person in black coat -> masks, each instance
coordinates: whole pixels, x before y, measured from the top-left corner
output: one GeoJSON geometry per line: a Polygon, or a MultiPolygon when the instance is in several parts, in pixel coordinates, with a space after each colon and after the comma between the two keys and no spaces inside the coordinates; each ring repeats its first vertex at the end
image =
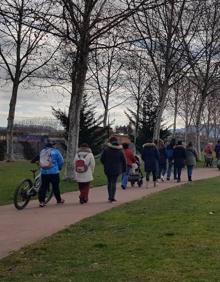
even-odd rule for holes
{"type": "Polygon", "coordinates": [[[152,140],[148,140],[148,142],[143,145],[142,158],[144,162],[145,170],[146,174],[147,188],[148,186],[150,173],[152,173],[153,177],[154,187],[156,187],[157,173],[157,165],[159,161],[159,152],[155,144],[150,141],[152,140]]]}
{"type": "Polygon", "coordinates": [[[117,138],[113,136],[109,140],[109,142],[103,152],[101,156],[101,161],[104,166],[104,171],[107,177],[108,183],[108,198],[109,202],[113,202],[116,201],[115,197],[117,180],[120,174],[125,173],[126,171],[127,166],[125,157],[121,145],[119,145],[117,138]]]}
{"type": "Polygon", "coordinates": [[[178,141],[178,142],[174,149],[174,169],[176,170],[177,174],[177,182],[180,182],[181,180],[181,175],[182,169],[185,165],[186,155],[186,151],[183,145],[182,146],[182,141],[178,141]]]}

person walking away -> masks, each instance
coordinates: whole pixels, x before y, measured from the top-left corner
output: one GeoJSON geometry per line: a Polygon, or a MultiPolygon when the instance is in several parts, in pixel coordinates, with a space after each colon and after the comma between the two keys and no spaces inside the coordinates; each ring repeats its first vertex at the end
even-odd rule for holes
{"type": "Polygon", "coordinates": [[[152,172],[153,178],[154,187],[156,187],[157,173],[157,165],[159,161],[159,152],[155,144],[150,140],[148,140],[143,146],[142,157],[143,162],[144,160],[144,164],[146,175],[146,182],[147,180],[146,186],[148,189],[148,186],[150,178],[150,175],[152,172]]]}
{"type": "Polygon", "coordinates": [[[166,173],[167,167],[167,151],[164,144],[164,141],[160,139],[159,142],[159,156],[160,154],[159,161],[159,177],[164,183],[164,177],[166,173]]]}
{"type": "Polygon", "coordinates": [[[117,200],[115,198],[116,190],[116,186],[117,180],[120,174],[125,173],[126,171],[127,166],[125,157],[121,145],[119,145],[117,138],[113,136],[109,140],[106,147],[103,151],[100,159],[104,167],[104,171],[107,177],[108,185],[107,184],[108,190],[108,198],[109,202],[113,202],[117,200]]]}
{"type": "Polygon", "coordinates": [[[193,168],[195,167],[196,163],[196,162],[198,159],[198,157],[196,151],[193,147],[192,142],[189,142],[186,148],[186,163],[187,169],[188,181],[192,181],[192,176],[193,168]]]}
{"type": "Polygon", "coordinates": [[[39,205],[40,207],[44,207],[46,205],[45,202],[46,192],[48,191],[50,183],[52,184],[53,193],[56,199],[58,205],[59,204],[63,204],[65,201],[61,198],[59,186],[60,179],[59,177],[59,173],[63,166],[64,162],[63,158],[59,150],[55,148],[56,143],[47,143],[43,149],[41,150],[39,158],[39,164],[41,168],[41,186],[38,193],[39,205]]]}
{"type": "Polygon", "coordinates": [[[167,144],[166,150],[168,162],[167,179],[169,181],[171,176],[172,168],[174,172],[174,181],[176,178],[176,171],[174,169],[174,158],[173,158],[175,143],[176,145],[176,140],[174,139],[172,139],[168,145],[167,144]]]}
{"type": "Polygon", "coordinates": [[[186,155],[186,151],[183,145],[182,146],[182,141],[178,141],[178,142],[174,149],[174,155],[173,153],[174,161],[174,168],[176,168],[177,176],[177,182],[180,182],[181,180],[181,175],[182,169],[185,165],[186,155]]]}
{"type": "Polygon", "coordinates": [[[208,143],[205,147],[204,152],[205,163],[206,167],[212,167],[213,159],[213,150],[212,143],[208,143]]]}
{"type": "Polygon", "coordinates": [[[216,145],[215,146],[215,151],[217,162],[217,166],[220,170],[220,140],[218,140],[216,145]]]}
{"type": "Polygon", "coordinates": [[[88,198],[90,187],[90,183],[93,179],[93,175],[95,167],[95,160],[92,152],[87,143],[82,143],[78,149],[73,162],[74,172],[74,178],[78,184],[79,189],[80,193],[79,198],[80,204],[83,204],[88,202],[88,198]]]}
{"type": "Polygon", "coordinates": [[[127,143],[123,143],[122,146],[123,146],[123,150],[126,160],[127,165],[126,172],[122,174],[122,178],[121,185],[122,189],[126,189],[128,181],[129,174],[131,170],[132,166],[132,164],[136,162],[136,160],[132,150],[130,148],[129,150],[129,145],[127,143]]]}

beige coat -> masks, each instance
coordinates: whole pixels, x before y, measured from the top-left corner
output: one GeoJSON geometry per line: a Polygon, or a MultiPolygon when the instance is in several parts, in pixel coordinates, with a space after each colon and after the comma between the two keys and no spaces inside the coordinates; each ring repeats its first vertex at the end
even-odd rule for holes
{"type": "Polygon", "coordinates": [[[73,162],[74,170],[74,179],[78,182],[82,183],[87,182],[91,182],[93,179],[93,175],[95,167],[95,160],[93,155],[91,149],[87,148],[79,148],[77,153],[75,157],[73,162]],[[75,162],[80,158],[78,157],[85,159],[86,165],[88,165],[88,168],[86,172],[81,173],[77,173],[75,170],[75,162]]]}

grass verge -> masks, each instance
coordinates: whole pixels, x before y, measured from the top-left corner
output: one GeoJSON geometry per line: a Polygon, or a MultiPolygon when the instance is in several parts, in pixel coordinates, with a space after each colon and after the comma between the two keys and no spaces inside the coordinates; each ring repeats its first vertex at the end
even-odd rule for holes
{"type": "Polygon", "coordinates": [[[64,230],[47,239],[23,249],[0,261],[0,280],[5,282],[22,281],[61,281],[93,282],[108,281],[155,281],[160,282],[180,281],[191,282],[220,281],[220,270],[219,266],[220,256],[220,227],[219,223],[220,207],[219,189],[220,185],[220,178],[194,182],[190,185],[185,185],[180,188],[175,188],[155,194],[147,198],[127,204],[83,221],[64,230]]]}

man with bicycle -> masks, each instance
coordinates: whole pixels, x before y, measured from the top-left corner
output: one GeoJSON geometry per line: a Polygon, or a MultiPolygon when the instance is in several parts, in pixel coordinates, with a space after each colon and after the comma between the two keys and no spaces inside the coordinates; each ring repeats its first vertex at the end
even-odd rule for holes
{"type": "MultiPolygon", "coordinates": [[[[50,182],[52,185],[53,193],[56,199],[58,205],[59,204],[63,204],[64,200],[61,198],[59,186],[60,179],[59,177],[59,173],[63,166],[64,162],[64,160],[59,150],[55,148],[56,143],[47,143],[41,151],[39,156],[38,158],[41,169],[41,186],[39,190],[38,197],[40,203],[39,206],[41,207],[45,207],[46,205],[45,200],[46,194],[49,188],[50,182]]],[[[37,159],[34,160],[37,161],[37,159]]]]}

